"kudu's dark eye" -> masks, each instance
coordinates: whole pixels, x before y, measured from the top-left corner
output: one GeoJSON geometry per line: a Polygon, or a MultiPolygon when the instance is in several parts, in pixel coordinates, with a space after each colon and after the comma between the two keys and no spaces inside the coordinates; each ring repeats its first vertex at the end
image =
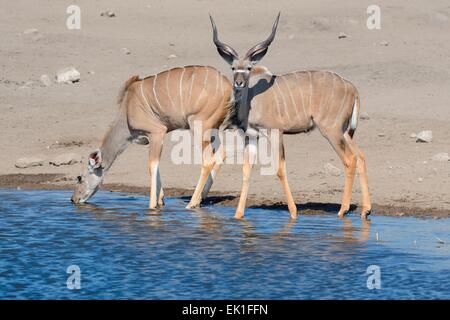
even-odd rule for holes
{"type": "Polygon", "coordinates": [[[77,182],[80,183],[82,182],[82,177],[81,176],[77,176],[77,182]]]}
{"type": "Polygon", "coordinates": [[[231,67],[231,70],[234,71],[235,69],[235,67],[231,67]]]}

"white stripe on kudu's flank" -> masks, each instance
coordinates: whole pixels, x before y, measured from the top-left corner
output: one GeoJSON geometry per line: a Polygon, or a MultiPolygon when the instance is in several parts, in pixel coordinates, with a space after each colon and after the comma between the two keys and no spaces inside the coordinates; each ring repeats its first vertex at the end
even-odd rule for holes
{"type": "Polygon", "coordinates": [[[183,100],[182,89],[182,84],[183,78],[185,71],[185,67],[183,67],[183,70],[180,77],[179,88],[180,105],[183,114],[183,118],[185,115],[183,100]]]}
{"type": "Polygon", "coordinates": [[[159,110],[161,110],[162,109],[156,94],[155,85],[156,85],[157,77],[158,75],[156,74],[154,79],[153,86],[153,94],[158,105],[159,110]]]}
{"type": "Polygon", "coordinates": [[[170,94],[169,87],[169,80],[171,69],[169,69],[167,73],[166,80],[166,92],[172,108],[173,108],[174,104],[170,94]]]}
{"type": "Polygon", "coordinates": [[[280,94],[283,102],[284,108],[284,114],[286,114],[287,105],[285,99],[283,92],[280,87],[277,81],[276,84],[278,91],[280,94]]]}
{"type": "Polygon", "coordinates": [[[289,84],[287,82],[285,77],[283,77],[283,79],[284,83],[287,88],[291,101],[292,104],[296,114],[298,121],[301,122],[301,119],[297,108],[297,104],[292,95],[292,93],[289,84]]]}
{"type": "Polygon", "coordinates": [[[333,101],[334,94],[335,88],[335,82],[336,78],[333,74],[333,83],[332,92],[329,97],[328,99],[325,108],[326,106],[326,111],[324,112],[328,113],[330,102],[331,101],[333,101]]]}
{"type": "Polygon", "coordinates": [[[216,86],[215,90],[214,97],[215,98],[217,94],[219,86],[219,81],[220,79],[218,78],[221,78],[221,74],[217,75],[216,76],[216,86]]]}
{"type": "Polygon", "coordinates": [[[342,111],[344,107],[345,102],[347,95],[347,86],[346,82],[342,79],[343,83],[344,83],[345,93],[342,101],[341,106],[335,118],[334,125],[335,126],[338,120],[339,119],[340,119],[342,111]]]}
{"type": "Polygon", "coordinates": [[[193,84],[195,77],[196,67],[193,67],[192,75],[191,78],[191,82],[189,91],[188,106],[190,106],[192,91],[193,84]]]}
{"type": "MultiPolygon", "coordinates": [[[[323,100],[323,95],[320,95],[320,98],[319,103],[317,108],[317,112],[320,118],[321,114],[322,106],[323,102],[324,98],[323,100]]],[[[323,75],[321,79],[319,80],[324,80],[326,76],[326,75],[327,74],[322,72],[323,75]]]]}
{"type": "Polygon", "coordinates": [[[206,75],[205,77],[204,84],[203,88],[206,88],[208,78],[209,68],[207,67],[205,67],[206,71],[206,75]]]}
{"type": "Polygon", "coordinates": [[[306,119],[308,118],[304,101],[303,91],[300,80],[298,78],[297,73],[297,71],[294,75],[298,83],[299,90],[300,92],[302,105],[302,109],[306,119]]]}
{"type": "Polygon", "coordinates": [[[281,115],[281,113],[279,103],[277,96],[275,92],[275,90],[270,90],[270,92],[272,95],[276,103],[277,107],[278,114],[281,115]]]}
{"type": "Polygon", "coordinates": [[[198,94],[197,98],[196,98],[195,102],[192,106],[194,109],[197,106],[198,102],[200,99],[205,88],[208,75],[208,69],[209,68],[205,67],[206,69],[206,73],[203,87],[198,94]]]}
{"type": "Polygon", "coordinates": [[[155,115],[152,108],[151,107],[147,100],[143,90],[143,82],[145,81],[141,81],[140,87],[141,93],[142,96],[147,107],[152,115],[155,116],[155,115]]]}
{"type": "Polygon", "coordinates": [[[310,88],[309,104],[309,112],[313,111],[312,110],[311,108],[312,98],[312,91],[313,93],[312,84],[312,80],[311,73],[308,71],[309,80],[310,88]]]}

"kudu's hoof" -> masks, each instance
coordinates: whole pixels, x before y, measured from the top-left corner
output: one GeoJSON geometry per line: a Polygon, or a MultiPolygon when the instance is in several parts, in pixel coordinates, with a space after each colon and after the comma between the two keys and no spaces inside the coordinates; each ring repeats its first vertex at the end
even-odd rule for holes
{"type": "Polygon", "coordinates": [[[288,207],[291,218],[292,219],[296,219],[297,217],[297,207],[288,207]]]}
{"type": "Polygon", "coordinates": [[[290,210],[290,217],[292,220],[296,220],[297,218],[297,210],[290,210]]]}
{"type": "Polygon", "coordinates": [[[186,207],[186,209],[194,209],[200,206],[200,203],[196,204],[198,203],[189,203],[186,207]]]}
{"type": "Polygon", "coordinates": [[[367,219],[368,217],[371,213],[371,209],[365,209],[367,210],[363,210],[361,214],[361,218],[363,219],[367,219]]]}
{"type": "Polygon", "coordinates": [[[346,214],[347,215],[349,212],[349,210],[340,210],[337,215],[339,218],[344,218],[346,214]]]}

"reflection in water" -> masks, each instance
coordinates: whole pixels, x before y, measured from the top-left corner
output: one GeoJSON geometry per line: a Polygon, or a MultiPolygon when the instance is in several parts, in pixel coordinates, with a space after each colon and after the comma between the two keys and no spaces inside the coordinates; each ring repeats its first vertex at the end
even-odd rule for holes
{"type": "Polygon", "coordinates": [[[357,215],[339,219],[334,214],[314,215],[300,215],[297,221],[288,220],[284,211],[253,208],[249,208],[245,220],[234,220],[234,208],[211,206],[190,210],[184,209],[185,203],[178,199],[169,199],[162,211],[148,211],[145,197],[114,193],[100,192],[91,204],[75,206],[69,202],[70,192],[0,190],[0,298],[69,299],[101,298],[192,299],[270,299],[335,298],[339,299],[430,298],[450,298],[448,273],[450,245],[436,243],[435,237],[447,240],[450,229],[450,220],[422,220],[410,218],[374,217],[372,221],[361,221],[357,215]],[[77,264],[82,272],[81,290],[72,291],[66,288],[67,266],[77,264]],[[369,290],[366,285],[367,277],[366,272],[368,265],[377,265],[381,268],[382,290],[369,290]],[[383,241],[375,241],[375,233],[379,234],[383,241]]]}
{"type": "Polygon", "coordinates": [[[352,226],[352,220],[346,217],[342,219],[343,223],[343,241],[347,243],[360,242],[365,242],[368,240],[370,233],[370,226],[371,222],[372,221],[363,219],[361,222],[361,226],[358,229],[352,226]],[[354,234],[355,232],[359,232],[359,236],[357,237],[356,238],[354,234]]]}

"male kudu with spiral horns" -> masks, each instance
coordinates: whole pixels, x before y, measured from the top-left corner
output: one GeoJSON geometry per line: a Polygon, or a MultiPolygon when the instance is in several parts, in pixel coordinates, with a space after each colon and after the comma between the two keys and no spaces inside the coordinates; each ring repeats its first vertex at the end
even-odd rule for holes
{"type": "MultiPolygon", "coordinates": [[[[345,182],[342,203],[338,214],[341,218],[349,211],[352,191],[356,168],[358,168],[362,195],[362,218],[366,218],[371,213],[371,204],[366,171],[365,157],[352,138],[357,127],[360,101],[357,89],[351,82],[334,73],[326,71],[297,71],[282,75],[274,75],[265,67],[256,65],[264,56],[275,37],[280,15],[278,14],[269,37],[264,41],[254,46],[241,59],[233,48],[218,39],[218,31],[213,19],[210,15],[213,32],[213,41],[223,59],[230,65],[233,72],[233,87],[235,99],[235,124],[249,135],[257,135],[259,129],[277,130],[280,136],[278,150],[278,167],[277,174],[284,189],[291,218],[295,219],[297,215],[297,208],[292,196],[286,175],[286,171],[284,147],[282,138],[283,134],[295,134],[309,131],[317,127],[337,153],[345,168],[345,182]]],[[[243,180],[240,198],[235,217],[243,218],[249,185],[249,181],[252,165],[256,152],[255,139],[246,142],[244,154],[243,180]]]]}

